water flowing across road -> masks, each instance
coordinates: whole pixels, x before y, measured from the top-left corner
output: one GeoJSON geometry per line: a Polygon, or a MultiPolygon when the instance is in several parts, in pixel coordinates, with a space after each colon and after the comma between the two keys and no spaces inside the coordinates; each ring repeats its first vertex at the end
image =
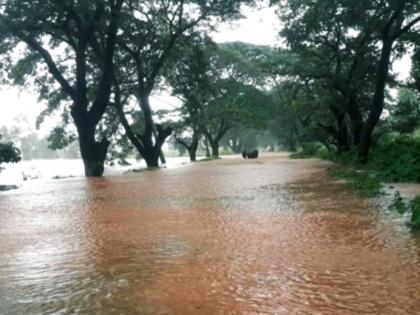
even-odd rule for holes
{"type": "Polygon", "coordinates": [[[398,216],[376,207],[375,200],[364,200],[328,178],[325,171],[329,164],[319,161],[292,161],[281,155],[270,155],[254,161],[233,158],[170,169],[96,179],[75,179],[35,182],[20,189],[0,194],[0,314],[324,314],[420,314],[420,237],[411,233],[398,216]]]}

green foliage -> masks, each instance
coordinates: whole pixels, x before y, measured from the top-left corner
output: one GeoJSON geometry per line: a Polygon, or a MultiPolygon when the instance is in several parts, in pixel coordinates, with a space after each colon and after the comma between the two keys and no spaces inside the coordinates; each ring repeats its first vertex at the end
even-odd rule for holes
{"type": "MultiPolygon", "coordinates": [[[[188,85],[191,90],[206,83],[196,76],[209,68],[192,66],[191,71],[187,71],[189,77],[179,76],[179,72],[185,72],[192,63],[183,64],[186,52],[190,47],[206,39],[214,23],[222,20],[239,19],[241,4],[252,4],[255,0],[231,0],[227,1],[211,0],[165,1],[141,1],[125,0],[129,3],[123,11],[124,15],[118,46],[114,80],[120,95],[118,102],[119,116],[130,140],[139,152],[145,157],[148,164],[161,151],[161,147],[171,131],[170,125],[160,131],[155,129],[153,110],[148,99],[152,92],[165,85],[164,74],[174,74],[177,80],[181,81],[181,86],[197,80],[197,84],[188,85]],[[137,102],[138,108],[133,114],[142,117],[144,121],[143,128],[136,138],[130,122],[130,117],[125,117],[124,106],[131,102],[137,102]],[[170,63],[177,63],[178,67],[171,67],[170,63]],[[194,81],[190,78],[195,75],[194,81]]],[[[184,94],[171,81],[170,84],[176,95],[184,94]]],[[[187,113],[189,121],[195,120],[196,114],[187,113]]],[[[189,98],[187,101],[189,107],[196,105],[189,98]]],[[[222,130],[227,128],[224,122],[222,130]]],[[[218,112],[210,114],[217,116],[218,112]]]]}
{"type": "Polygon", "coordinates": [[[66,147],[77,139],[74,135],[68,133],[64,128],[60,127],[55,127],[51,132],[47,139],[49,143],[48,147],[53,150],[57,150],[62,149],[66,147]]]}
{"type": "Polygon", "coordinates": [[[293,153],[289,156],[293,159],[298,159],[315,158],[328,159],[330,155],[329,151],[327,150],[325,146],[319,143],[315,142],[306,142],[301,145],[301,148],[295,153],[293,153]]]}
{"type": "Polygon", "coordinates": [[[232,129],[229,130],[222,140],[221,145],[225,148],[229,150],[234,153],[241,153],[244,151],[251,151],[257,149],[259,145],[258,140],[259,131],[250,127],[247,127],[246,124],[235,124],[232,129]]]}
{"type": "Polygon", "coordinates": [[[321,159],[326,160],[330,160],[331,158],[331,152],[324,146],[320,146],[318,149],[316,156],[321,159]]]}
{"type": "Polygon", "coordinates": [[[367,197],[374,197],[380,194],[382,185],[379,178],[377,174],[365,171],[366,170],[357,170],[353,168],[345,168],[340,170],[331,172],[333,176],[337,178],[347,180],[347,186],[360,192],[362,196],[367,197]]]}
{"type": "Polygon", "coordinates": [[[410,222],[412,227],[416,229],[420,229],[420,196],[416,196],[410,203],[411,211],[412,211],[411,222],[410,222]]]}
{"type": "Polygon", "coordinates": [[[420,99],[416,93],[412,90],[406,89],[401,89],[399,92],[398,101],[395,105],[390,108],[390,126],[392,130],[401,133],[405,134],[412,133],[420,126],[420,99]]]}
{"type": "MultiPolygon", "coordinates": [[[[409,135],[390,134],[385,136],[372,146],[370,161],[366,167],[366,171],[374,172],[381,181],[390,182],[420,182],[420,137],[409,135]]],[[[329,151],[324,157],[340,164],[352,167],[358,165],[357,150],[354,148],[347,151],[339,153],[329,151]]],[[[320,157],[319,153],[314,153],[313,149],[308,151],[302,152],[304,156],[315,157],[320,157]]]]}
{"type": "Polygon", "coordinates": [[[75,159],[80,158],[79,150],[79,146],[77,142],[73,142],[68,146],[62,149],[57,149],[53,150],[48,146],[51,145],[46,138],[39,138],[38,134],[32,131],[30,127],[27,126],[27,122],[21,116],[16,122],[20,127],[7,128],[5,127],[0,128],[0,132],[3,136],[6,142],[11,142],[15,144],[15,146],[19,148],[21,158],[25,160],[40,159],[55,159],[59,158],[64,159],[75,159]]]}
{"type": "Polygon", "coordinates": [[[357,165],[358,161],[357,151],[356,148],[351,148],[350,150],[338,153],[331,153],[330,156],[332,161],[345,165],[349,166],[353,166],[357,165]]]}
{"type": "Polygon", "coordinates": [[[410,205],[401,195],[399,191],[398,191],[394,194],[394,198],[392,204],[390,205],[390,209],[394,210],[401,214],[403,214],[409,211],[410,209],[410,205]]]}
{"type": "Polygon", "coordinates": [[[400,193],[397,191],[394,196],[394,199],[392,203],[389,208],[396,211],[401,214],[410,213],[410,221],[409,225],[414,229],[420,229],[420,194],[411,200],[408,200],[402,197],[400,193]]]}
{"type": "MultiPolygon", "coordinates": [[[[175,125],[182,125],[181,129],[176,126],[175,131],[182,134],[188,129],[190,134],[197,133],[204,135],[209,141],[213,149],[218,146],[220,141],[227,132],[233,128],[244,136],[251,129],[262,129],[266,127],[266,123],[269,112],[269,104],[270,100],[264,92],[258,87],[264,82],[260,69],[252,61],[261,57],[268,48],[241,43],[223,44],[219,46],[207,39],[198,42],[193,45],[184,48],[182,55],[166,67],[166,78],[172,89],[173,94],[184,100],[180,110],[181,120],[175,125]]],[[[237,142],[239,138],[231,132],[232,139],[228,139],[223,143],[236,152],[243,149],[237,142]],[[234,140],[231,146],[229,140],[234,140]]]]}
{"type": "MultiPolygon", "coordinates": [[[[9,142],[5,142],[7,143],[0,143],[0,165],[3,163],[15,163],[19,162],[21,158],[20,155],[20,150],[15,147],[13,143],[9,142]]],[[[0,136],[0,141],[1,139],[1,134],[0,136]]]]}
{"type": "Polygon", "coordinates": [[[420,139],[412,136],[401,136],[387,136],[380,141],[372,148],[371,157],[369,163],[369,167],[379,173],[381,178],[385,181],[392,182],[420,182],[420,139]]]}
{"type": "MultiPolygon", "coordinates": [[[[272,0],[271,3],[279,5],[279,13],[284,25],[281,33],[289,50],[279,51],[277,60],[273,58],[273,62],[270,68],[276,83],[278,111],[274,111],[277,123],[272,125],[282,144],[294,151],[304,142],[320,142],[332,152],[342,152],[359,145],[360,156],[364,158],[371,142],[372,132],[376,127],[385,103],[389,103],[391,99],[385,97],[387,84],[398,85],[398,78],[392,73],[388,73],[388,66],[393,58],[406,54],[409,40],[418,47],[418,36],[413,35],[418,31],[420,3],[414,0],[401,1],[393,0],[365,1],[331,0],[294,0],[280,1],[272,0]],[[387,76],[388,81],[381,80],[387,76]],[[311,121],[305,120],[308,115],[311,121]],[[393,49],[385,50],[394,45],[393,49]]],[[[396,116],[393,125],[396,131],[411,132],[418,124],[417,102],[402,100],[390,113],[396,116]]],[[[419,82],[418,62],[414,62],[412,74],[415,82],[419,82]]],[[[420,54],[416,51],[414,61],[419,59],[420,54]]]]}

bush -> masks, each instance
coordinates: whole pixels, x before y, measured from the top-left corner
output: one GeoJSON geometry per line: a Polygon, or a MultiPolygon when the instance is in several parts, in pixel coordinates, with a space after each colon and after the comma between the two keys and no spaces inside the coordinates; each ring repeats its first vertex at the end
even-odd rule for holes
{"type": "Polygon", "coordinates": [[[343,152],[335,154],[330,154],[331,156],[331,160],[338,163],[345,165],[349,165],[353,166],[357,164],[358,162],[357,148],[353,148],[348,151],[343,152]]]}
{"type": "Polygon", "coordinates": [[[299,151],[290,155],[291,158],[295,159],[299,159],[312,158],[317,157],[323,159],[329,159],[330,154],[325,146],[319,143],[315,142],[305,142],[307,143],[303,143],[299,151]]]}
{"type": "Polygon", "coordinates": [[[10,142],[6,143],[0,143],[0,164],[4,163],[15,162],[21,161],[20,160],[20,151],[10,142]]]}
{"type": "Polygon", "coordinates": [[[399,191],[397,191],[394,196],[394,199],[391,205],[390,204],[390,209],[394,210],[401,214],[405,214],[406,212],[410,211],[410,205],[407,201],[407,200],[402,197],[399,191]]]}
{"type": "Polygon", "coordinates": [[[410,202],[411,212],[412,210],[411,222],[410,222],[412,227],[416,229],[420,229],[420,195],[418,196],[417,196],[410,202]]]}
{"type": "Polygon", "coordinates": [[[377,174],[369,172],[362,170],[358,170],[351,168],[346,168],[341,170],[332,172],[333,176],[340,179],[344,179],[348,182],[347,186],[360,192],[363,196],[368,197],[374,197],[380,194],[382,185],[379,178],[377,174]]]}
{"type": "Polygon", "coordinates": [[[414,229],[420,229],[420,195],[416,196],[413,200],[409,201],[401,196],[399,192],[396,192],[393,203],[391,204],[390,208],[397,211],[401,214],[404,214],[408,212],[411,212],[410,226],[414,229]]]}
{"type": "Polygon", "coordinates": [[[376,171],[383,180],[390,182],[395,181],[416,182],[420,182],[420,139],[412,136],[399,136],[389,136],[385,138],[372,148],[369,163],[369,167],[376,171]]]}

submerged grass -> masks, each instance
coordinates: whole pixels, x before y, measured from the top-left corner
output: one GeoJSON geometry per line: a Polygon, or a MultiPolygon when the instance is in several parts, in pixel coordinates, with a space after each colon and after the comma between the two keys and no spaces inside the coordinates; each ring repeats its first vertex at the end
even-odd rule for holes
{"type": "Polygon", "coordinates": [[[349,167],[343,167],[342,169],[336,170],[330,172],[330,175],[338,179],[344,179],[348,187],[356,190],[364,197],[373,197],[378,196],[381,192],[382,185],[380,180],[377,174],[369,172],[365,170],[361,170],[349,167]]]}
{"type": "Polygon", "coordinates": [[[415,230],[420,230],[420,195],[416,196],[414,199],[410,200],[403,198],[399,192],[397,191],[394,196],[394,199],[392,203],[389,208],[403,215],[403,214],[410,213],[410,220],[409,225],[415,230]]]}
{"type": "MultiPolygon", "coordinates": [[[[330,171],[330,175],[335,178],[345,180],[348,187],[356,190],[364,197],[376,197],[383,193],[381,183],[402,182],[420,183],[420,137],[415,135],[408,135],[392,134],[382,138],[372,146],[368,164],[362,166],[358,164],[357,150],[353,149],[340,153],[328,151],[325,146],[319,143],[305,144],[298,153],[292,154],[290,158],[300,159],[314,157],[332,161],[340,165],[338,169],[330,171]]],[[[410,213],[410,225],[415,229],[420,229],[420,195],[411,200],[402,198],[399,194],[394,197],[394,201],[391,207],[400,213],[410,213]]]]}

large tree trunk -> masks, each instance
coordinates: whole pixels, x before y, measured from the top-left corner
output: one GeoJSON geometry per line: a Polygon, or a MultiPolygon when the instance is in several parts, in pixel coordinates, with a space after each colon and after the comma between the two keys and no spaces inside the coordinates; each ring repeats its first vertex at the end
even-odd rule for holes
{"type": "Polygon", "coordinates": [[[296,142],[294,138],[290,138],[286,141],[287,143],[287,149],[292,152],[296,152],[297,151],[296,146],[296,142]]]}
{"type": "Polygon", "coordinates": [[[211,156],[209,145],[209,142],[207,138],[205,138],[204,141],[204,145],[206,153],[206,158],[208,158],[208,160],[211,156]]]}
{"type": "Polygon", "coordinates": [[[353,96],[350,96],[348,101],[346,105],[346,110],[347,114],[351,121],[352,141],[352,145],[357,146],[358,146],[360,141],[361,133],[363,127],[363,123],[364,123],[362,114],[359,108],[357,103],[356,96],[352,95],[353,96]]]}
{"type": "Polygon", "coordinates": [[[196,156],[196,151],[198,151],[193,149],[193,148],[188,148],[188,151],[190,159],[191,162],[195,162],[197,161],[196,156]]]}
{"type": "Polygon", "coordinates": [[[376,81],[376,85],[374,97],[369,114],[368,118],[362,130],[359,146],[359,150],[358,154],[360,163],[366,164],[368,160],[368,156],[372,138],[372,134],[378,122],[383,111],[384,105],[385,88],[388,74],[390,61],[394,39],[392,38],[387,38],[383,40],[383,44],[378,72],[376,81]]]}
{"type": "Polygon", "coordinates": [[[186,140],[183,139],[178,137],[175,134],[175,140],[180,144],[186,148],[189,154],[190,160],[191,162],[195,162],[196,160],[196,151],[197,153],[200,137],[200,133],[194,129],[193,132],[191,143],[192,144],[188,144],[186,140]]]}
{"type": "Polygon", "coordinates": [[[200,136],[200,135],[198,132],[194,131],[191,144],[188,150],[191,162],[196,162],[196,155],[198,147],[200,136]]]}
{"type": "Polygon", "coordinates": [[[346,115],[345,114],[339,107],[331,106],[330,109],[335,119],[336,128],[331,128],[332,134],[335,138],[335,139],[337,146],[338,152],[343,152],[348,151],[350,146],[349,143],[348,131],[345,119],[346,115]]]}
{"type": "Polygon", "coordinates": [[[79,143],[81,155],[84,164],[85,174],[86,177],[99,177],[103,175],[104,171],[104,166],[109,143],[105,138],[100,142],[96,142],[94,135],[94,128],[90,127],[86,128],[79,128],[79,143]]]}
{"type": "MultiPolygon", "coordinates": [[[[160,149],[159,152],[159,157],[162,164],[166,164],[167,162],[166,163],[166,158],[164,153],[162,149],[160,149]]],[[[155,125],[153,132],[155,139],[157,139],[159,135],[158,136],[158,132],[156,127],[155,125]]]]}
{"type": "Polygon", "coordinates": [[[145,122],[145,126],[143,134],[138,137],[142,140],[143,150],[140,152],[145,160],[148,167],[159,167],[159,158],[161,158],[163,162],[166,162],[162,151],[162,147],[166,139],[171,133],[171,128],[164,128],[159,125],[155,125],[149,101],[149,95],[144,95],[139,98],[140,106],[142,110],[144,116],[145,122]]]}
{"type": "Polygon", "coordinates": [[[207,139],[209,144],[210,144],[212,151],[212,158],[219,158],[219,142],[231,127],[231,124],[226,121],[225,119],[221,119],[219,127],[216,135],[213,135],[210,131],[206,130],[202,131],[207,139]]]}
{"type": "Polygon", "coordinates": [[[145,161],[148,168],[155,168],[159,167],[159,151],[153,147],[148,149],[143,153],[143,157],[145,161]]]}
{"type": "Polygon", "coordinates": [[[212,153],[211,151],[211,156],[212,158],[217,159],[219,158],[219,142],[215,140],[211,140],[213,141],[210,141],[211,149],[212,153]]]}
{"type": "Polygon", "coordinates": [[[345,152],[349,150],[350,149],[348,131],[347,126],[345,120],[345,115],[344,113],[340,113],[336,118],[337,119],[338,135],[338,140],[337,138],[339,152],[345,152]]]}

